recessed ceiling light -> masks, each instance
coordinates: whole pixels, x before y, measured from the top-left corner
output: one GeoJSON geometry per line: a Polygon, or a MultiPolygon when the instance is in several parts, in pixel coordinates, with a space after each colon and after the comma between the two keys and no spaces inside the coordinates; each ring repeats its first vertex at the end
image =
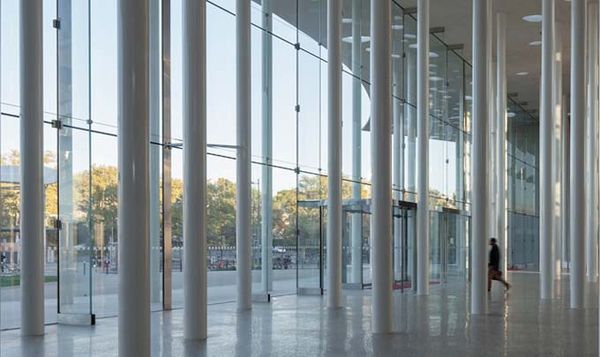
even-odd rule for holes
{"type": "Polygon", "coordinates": [[[404,36],[404,38],[409,39],[415,39],[416,37],[416,35],[411,33],[405,33],[404,36]]]}
{"type": "Polygon", "coordinates": [[[507,117],[512,118],[516,116],[516,113],[512,112],[508,112],[507,115],[507,117]]]}
{"type": "Polygon", "coordinates": [[[451,99],[452,97],[448,95],[444,95],[443,98],[446,99],[451,99]]]}
{"type": "Polygon", "coordinates": [[[522,18],[524,21],[537,23],[538,22],[542,22],[542,15],[538,14],[531,14],[533,15],[529,15],[525,16],[522,18]]]}
{"type": "Polygon", "coordinates": [[[352,18],[343,18],[342,21],[343,24],[347,24],[352,23],[352,18]]]}
{"type": "Polygon", "coordinates": [[[392,54],[392,56],[391,54],[392,58],[396,58],[397,59],[403,57],[399,54],[392,54]]]}
{"type": "Polygon", "coordinates": [[[465,98],[465,100],[470,101],[472,101],[472,96],[466,95],[465,98]]]}
{"type": "Polygon", "coordinates": [[[438,76],[432,76],[428,79],[430,79],[430,81],[434,81],[434,82],[443,80],[443,78],[438,76]]]}
{"type": "Polygon", "coordinates": [[[370,47],[366,47],[365,50],[366,52],[370,52],[371,48],[370,50],[370,47]]]}
{"type": "Polygon", "coordinates": [[[435,68],[438,66],[434,63],[430,63],[429,66],[431,68],[435,68]]]}
{"type": "Polygon", "coordinates": [[[435,52],[429,52],[429,57],[432,58],[437,58],[440,56],[435,52]]]}
{"type": "Polygon", "coordinates": [[[525,76],[529,74],[528,72],[519,72],[515,74],[518,76],[525,76]]]}
{"type": "Polygon", "coordinates": [[[401,30],[403,29],[403,25],[401,24],[396,24],[391,26],[393,30],[401,30]]]}
{"type": "Polygon", "coordinates": [[[536,40],[537,41],[533,41],[529,43],[529,46],[536,47],[538,47],[542,45],[542,41],[536,40]]]}
{"type": "MultiPolygon", "coordinates": [[[[353,38],[352,36],[349,36],[342,38],[342,42],[348,43],[352,43],[353,42],[353,38]]],[[[370,36],[361,36],[361,42],[363,43],[370,42],[370,36]]]]}
{"type": "Polygon", "coordinates": [[[417,43],[413,43],[409,45],[409,48],[415,49],[419,48],[418,47],[417,43]]]}

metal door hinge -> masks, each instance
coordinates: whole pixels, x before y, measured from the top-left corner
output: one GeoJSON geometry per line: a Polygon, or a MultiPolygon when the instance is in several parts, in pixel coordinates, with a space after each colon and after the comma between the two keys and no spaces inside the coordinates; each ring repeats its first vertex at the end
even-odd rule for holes
{"type": "Polygon", "coordinates": [[[60,19],[53,19],[53,20],[52,24],[54,28],[58,30],[58,28],[59,30],[61,26],[61,22],[60,19]]]}

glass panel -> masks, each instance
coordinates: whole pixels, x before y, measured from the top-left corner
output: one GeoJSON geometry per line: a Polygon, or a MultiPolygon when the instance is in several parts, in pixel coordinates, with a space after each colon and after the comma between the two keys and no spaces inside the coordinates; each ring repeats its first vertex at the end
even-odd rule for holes
{"type": "Polygon", "coordinates": [[[59,312],[70,314],[92,314],[91,297],[92,270],[96,268],[96,258],[94,252],[94,236],[91,229],[92,217],[90,217],[91,194],[90,181],[90,133],[86,130],[89,126],[86,119],[89,118],[89,56],[88,30],[89,24],[87,2],[58,1],[58,15],[62,23],[58,36],[58,118],[64,126],[58,130],[58,144],[59,212],[62,227],[59,232],[59,312]],[[79,126],[85,130],[72,129],[79,126]]]}
{"type": "Polygon", "coordinates": [[[95,247],[101,261],[101,269],[94,270],[93,283],[93,295],[94,313],[98,316],[115,316],[118,311],[118,241],[117,221],[118,213],[118,171],[117,138],[112,136],[93,133],[91,137],[91,148],[102,148],[102,150],[92,150],[91,175],[88,170],[85,176],[91,184],[90,196],[91,200],[90,214],[91,215],[95,247]]]}
{"type": "Polygon", "coordinates": [[[297,284],[299,293],[306,289],[311,291],[322,288],[323,249],[323,243],[325,240],[325,219],[326,211],[322,208],[323,187],[320,176],[304,174],[299,178],[298,191],[298,212],[297,216],[298,224],[297,251],[297,284]]]}

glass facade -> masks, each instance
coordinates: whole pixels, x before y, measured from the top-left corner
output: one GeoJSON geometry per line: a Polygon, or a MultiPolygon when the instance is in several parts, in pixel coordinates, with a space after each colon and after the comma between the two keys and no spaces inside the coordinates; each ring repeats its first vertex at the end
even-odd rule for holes
{"type": "MultiPolygon", "coordinates": [[[[44,1],[44,117],[46,228],[45,265],[46,322],[57,322],[57,313],[114,316],[117,312],[118,253],[117,52],[117,0],[44,1]],[[53,27],[53,19],[60,19],[59,29],[53,27]]],[[[252,2],[252,212],[253,292],[273,294],[322,293],[324,285],[327,182],[327,84],[326,1],[264,0],[252,2]]],[[[182,0],[151,0],[150,43],[150,112],[151,298],[153,309],[183,307],[183,226],[182,83],[182,0]]],[[[470,182],[471,69],[459,50],[446,46],[440,33],[430,35],[430,160],[431,284],[443,283],[451,278],[464,279],[468,267],[470,182]]],[[[235,2],[231,0],[207,1],[207,113],[208,147],[207,173],[208,303],[234,301],[236,292],[235,200],[235,2]]],[[[370,181],[371,177],[369,0],[344,0],[343,5],[343,158],[344,239],[343,282],[349,286],[370,285],[370,181]]],[[[416,16],[394,3],[392,31],[394,172],[394,270],[397,290],[414,287],[416,257],[415,206],[416,198],[416,16]]],[[[0,277],[0,330],[20,326],[19,253],[19,27],[18,0],[1,0],[0,70],[2,74],[0,136],[0,252],[3,256],[0,277]]],[[[516,269],[537,270],[537,121],[513,103],[508,128],[509,265],[516,269]]]]}

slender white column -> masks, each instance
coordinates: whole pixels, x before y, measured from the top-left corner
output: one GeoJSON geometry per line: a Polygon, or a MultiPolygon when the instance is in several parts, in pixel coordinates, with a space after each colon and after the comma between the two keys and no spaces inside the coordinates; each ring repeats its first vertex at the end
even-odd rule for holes
{"type": "Polygon", "coordinates": [[[570,216],[577,217],[578,223],[570,225],[570,304],[571,308],[582,308],[584,299],[585,259],[584,229],[585,225],[585,182],[584,153],[585,131],[584,127],[585,119],[585,44],[586,0],[571,0],[571,115],[570,148],[570,216]]]}
{"type": "Polygon", "coordinates": [[[598,18],[597,3],[589,3],[587,15],[587,96],[586,137],[585,165],[586,179],[585,193],[586,201],[586,222],[585,226],[586,248],[586,274],[588,281],[592,282],[597,280],[597,268],[598,258],[597,237],[596,194],[596,171],[595,164],[598,153],[596,150],[596,123],[597,119],[595,106],[597,105],[596,97],[598,92],[597,87],[598,82],[596,78],[597,59],[598,59],[597,47],[598,36],[597,32],[598,18]]]}
{"type": "Polygon", "coordinates": [[[540,219],[539,223],[540,237],[539,241],[540,259],[540,299],[552,299],[553,285],[552,273],[553,219],[553,210],[554,206],[552,172],[552,131],[554,126],[553,95],[553,69],[554,53],[553,49],[554,37],[554,0],[542,0],[542,46],[540,116],[540,219]]]}
{"type": "Polygon", "coordinates": [[[251,272],[251,167],[251,47],[250,0],[236,0],[236,42],[237,56],[236,60],[237,98],[237,164],[236,221],[237,268],[237,304],[238,310],[246,310],[251,308],[252,281],[251,272]]]}
{"type": "MultiPolygon", "coordinates": [[[[404,153],[403,149],[404,143],[404,124],[402,118],[402,103],[399,98],[401,97],[402,79],[403,62],[401,58],[396,61],[392,61],[393,80],[394,86],[393,113],[393,185],[395,189],[394,194],[394,200],[403,200],[402,190],[404,187],[404,153]]],[[[402,253],[403,219],[399,217],[394,217],[394,242],[393,246],[394,252],[394,279],[399,279],[402,268],[402,253]]]]}
{"type": "MultiPolygon", "coordinates": [[[[150,160],[149,164],[150,176],[150,253],[151,303],[160,303],[161,299],[160,247],[160,215],[161,211],[160,196],[160,169],[161,163],[160,156],[161,146],[149,143],[149,150],[150,160]]],[[[160,110],[161,94],[160,89],[161,67],[161,61],[162,57],[161,53],[160,36],[161,32],[160,9],[160,0],[150,0],[150,33],[149,44],[150,48],[149,57],[149,90],[151,100],[149,105],[150,123],[150,141],[156,142],[160,141],[160,110]]]]}
{"type": "Polygon", "coordinates": [[[406,82],[406,99],[408,103],[405,104],[405,115],[408,121],[407,126],[407,191],[409,192],[408,196],[410,200],[414,200],[416,189],[416,142],[417,130],[416,126],[417,122],[414,107],[412,106],[416,105],[416,94],[417,80],[415,64],[413,51],[406,51],[406,61],[407,65],[406,82]]]}
{"type": "MultiPolygon", "coordinates": [[[[407,103],[404,104],[405,114],[407,122],[407,189],[408,193],[406,199],[412,201],[416,199],[415,195],[416,189],[416,140],[417,128],[415,108],[413,107],[416,103],[416,61],[413,59],[415,55],[412,51],[406,51],[406,58],[407,67],[406,76],[406,97],[407,103]]],[[[409,249],[407,272],[411,278],[412,290],[416,291],[418,284],[417,280],[416,243],[417,240],[415,232],[416,224],[416,217],[408,219],[408,224],[407,231],[409,239],[408,243],[409,249]]]]}
{"type": "Polygon", "coordinates": [[[20,97],[21,113],[20,128],[21,172],[21,205],[20,226],[21,248],[21,330],[23,335],[44,335],[44,233],[43,174],[42,170],[43,144],[43,67],[42,0],[20,0],[21,43],[20,48],[20,97]]]}
{"type": "Polygon", "coordinates": [[[328,7],[328,107],[328,206],[327,213],[328,217],[327,228],[327,297],[328,307],[332,308],[341,307],[341,292],[342,280],[341,276],[342,254],[342,181],[341,173],[342,159],[342,75],[341,48],[341,27],[342,7],[341,0],[328,0],[328,7]]]}
{"type": "Polygon", "coordinates": [[[262,23],[263,27],[262,44],[263,49],[262,58],[262,155],[264,160],[264,164],[261,169],[261,189],[262,193],[261,198],[262,202],[261,207],[261,236],[262,243],[261,256],[262,288],[265,293],[272,291],[272,248],[273,242],[272,229],[272,203],[273,199],[272,188],[272,160],[273,126],[272,122],[273,106],[272,73],[273,72],[272,63],[272,0],[262,0],[262,23]]]}
{"type": "Polygon", "coordinates": [[[563,142],[561,155],[562,157],[563,169],[561,173],[562,190],[561,193],[562,197],[561,202],[561,216],[562,220],[561,224],[562,232],[562,245],[561,249],[562,257],[562,264],[568,263],[570,260],[567,254],[570,240],[569,238],[570,230],[570,150],[570,119],[567,113],[567,106],[568,98],[566,94],[563,94],[562,101],[563,105],[561,110],[563,119],[562,124],[562,134],[563,142]]]}
{"type": "Polygon", "coordinates": [[[119,126],[118,130],[119,174],[119,204],[118,221],[119,243],[119,313],[118,317],[119,339],[119,356],[150,356],[150,294],[149,267],[149,102],[149,84],[148,80],[149,66],[148,54],[149,48],[149,4],[147,0],[123,0],[118,3],[119,91],[119,126]]]}
{"type": "Polygon", "coordinates": [[[561,251],[562,255],[562,266],[570,266],[570,260],[569,249],[570,241],[569,237],[570,231],[570,151],[570,117],[567,108],[569,100],[567,95],[563,93],[562,101],[563,105],[562,110],[562,116],[563,120],[562,131],[563,142],[561,156],[562,154],[563,169],[561,173],[562,189],[561,193],[562,197],[561,205],[562,207],[561,212],[562,220],[561,225],[563,238],[561,251]]]}
{"type": "Polygon", "coordinates": [[[486,19],[487,35],[486,55],[487,65],[487,86],[488,90],[487,94],[488,116],[488,152],[487,169],[490,174],[488,176],[488,207],[487,238],[494,237],[497,233],[497,226],[494,222],[496,221],[496,204],[497,188],[496,175],[490,173],[496,172],[496,158],[495,154],[496,148],[494,144],[496,139],[496,98],[495,94],[496,86],[495,87],[496,77],[494,71],[496,66],[493,60],[493,42],[494,22],[492,0],[488,0],[487,15],[486,19]]]}
{"type": "Polygon", "coordinates": [[[496,236],[498,240],[498,244],[503,247],[501,256],[500,269],[506,273],[507,263],[506,255],[507,251],[506,208],[506,124],[507,102],[506,69],[506,15],[503,13],[497,13],[497,26],[496,39],[497,53],[496,106],[496,179],[497,186],[496,211],[496,236]]]}
{"type": "Polygon", "coordinates": [[[205,339],[207,335],[207,300],[206,211],[206,5],[205,1],[185,0],[182,7],[183,21],[183,88],[184,162],[184,205],[183,209],[184,221],[184,336],[187,339],[205,339]]]}
{"type": "Polygon", "coordinates": [[[373,250],[372,257],[373,272],[372,301],[372,332],[377,333],[390,333],[393,327],[392,318],[392,263],[391,244],[392,204],[391,187],[392,181],[391,158],[391,74],[391,3],[387,0],[371,0],[371,7],[371,98],[371,114],[372,170],[372,216],[371,233],[373,250]]]}
{"type": "Polygon", "coordinates": [[[472,154],[472,205],[471,218],[473,230],[472,234],[471,255],[472,261],[471,270],[471,314],[483,314],[486,310],[486,302],[485,298],[487,274],[486,263],[487,256],[486,252],[487,242],[487,204],[488,198],[486,166],[488,109],[487,104],[487,63],[486,59],[487,31],[486,19],[488,0],[473,0],[473,91],[472,154]]]}
{"type": "MultiPolygon", "coordinates": [[[[354,74],[352,92],[352,180],[354,181],[352,185],[352,199],[357,201],[361,199],[361,195],[362,153],[361,136],[362,114],[362,85],[361,81],[362,75],[362,55],[361,51],[362,41],[361,29],[362,19],[362,0],[352,0],[352,73],[354,74]]],[[[361,283],[362,271],[362,214],[354,213],[351,219],[351,263],[352,261],[351,280],[352,283],[361,283]]]]}
{"type": "MultiPolygon", "coordinates": [[[[553,172],[554,196],[554,205],[553,218],[554,224],[553,237],[553,276],[554,280],[560,280],[561,276],[561,257],[562,241],[566,235],[563,229],[564,220],[562,219],[564,202],[564,182],[562,179],[562,174],[564,170],[564,162],[561,155],[561,151],[564,144],[562,108],[563,104],[562,83],[562,56],[560,32],[555,29],[554,35],[554,76],[555,76],[553,88],[553,104],[555,123],[554,121],[553,139],[552,162],[555,163],[553,172]]],[[[554,287],[555,291],[561,286],[555,283],[554,287]]]]}
{"type": "Polygon", "coordinates": [[[429,126],[429,6],[429,0],[418,0],[417,30],[417,121],[418,125],[417,142],[418,187],[417,229],[418,238],[417,247],[417,281],[417,295],[429,295],[429,207],[428,203],[429,195],[429,126]]]}

